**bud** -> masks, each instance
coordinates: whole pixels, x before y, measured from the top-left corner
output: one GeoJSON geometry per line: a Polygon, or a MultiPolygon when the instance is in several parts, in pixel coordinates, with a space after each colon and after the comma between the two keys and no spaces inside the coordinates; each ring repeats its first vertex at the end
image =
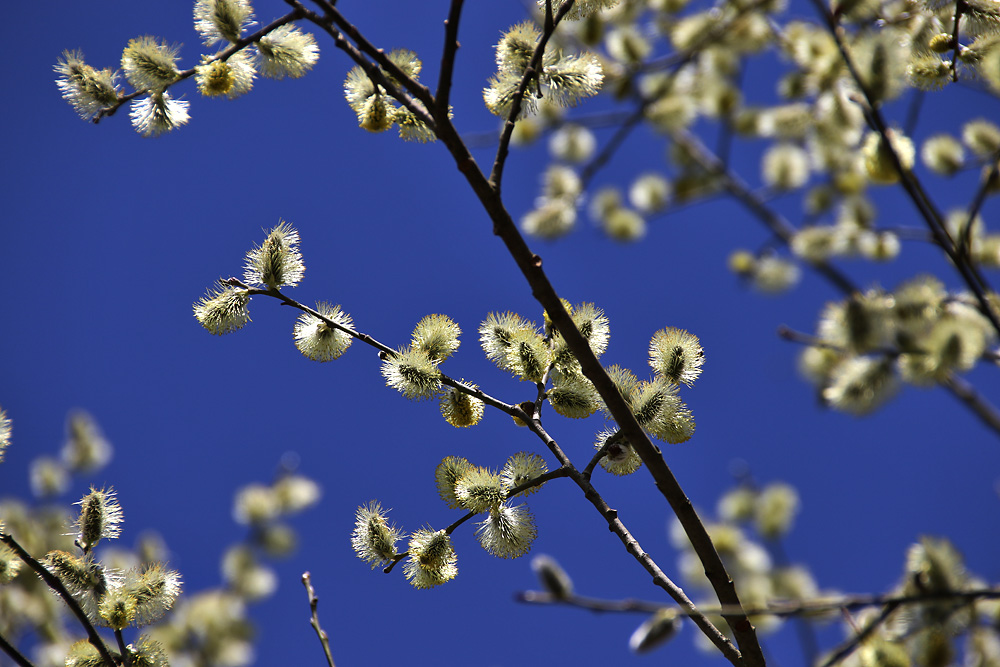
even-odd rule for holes
{"type": "Polygon", "coordinates": [[[482,547],[492,555],[502,558],[517,558],[528,552],[537,534],[534,519],[526,505],[511,506],[504,504],[489,510],[488,517],[478,524],[476,535],[482,547]]]}
{"type": "MultiPolygon", "coordinates": [[[[548,470],[544,459],[539,455],[526,452],[517,452],[508,459],[500,473],[504,488],[507,493],[512,489],[545,474],[548,470]]],[[[519,493],[518,495],[529,495],[538,491],[542,485],[537,485],[519,493]]]]}
{"type": "Polygon", "coordinates": [[[460,345],[459,336],[461,331],[458,325],[446,315],[434,314],[423,317],[417,324],[412,334],[411,348],[425,353],[430,360],[436,363],[442,361],[452,355],[460,345]]]}
{"type": "Polygon", "coordinates": [[[675,636],[681,627],[681,620],[675,608],[664,608],[657,612],[636,629],[629,641],[629,648],[636,653],[646,653],[665,643],[675,636]]]}
{"type": "Polygon", "coordinates": [[[667,327],[656,332],[650,341],[649,352],[649,363],[655,372],[674,384],[683,383],[690,387],[701,374],[701,368],[704,362],[704,352],[698,337],[684,330],[671,327],[667,327]]]}
{"type": "MultiPolygon", "coordinates": [[[[456,427],[466,427],[478,424],[483,415],[484,409],[483,401],[453,387],[449,387],[440,397],[439,404],[442,415],[449,424],[456,427]]],[[[477,385],[470,385],[474,388],[478,388],[477,385]]]]}
{"type": "Polygon", "coordinates": [[[554,559],[543,554],[533,558],[531,564],[532,569],[538,577],[541,584],[552,596],[558,599],[567,599],[572,595],[573,589],[572,581],[568,575],[554,559]]]}
{"type": "Polygon", "coordinates": [[[400,538],[400,532],[395,526],[388,523],[386,514],[377,501],[373,500],[366,505],[357,508],[355,518],[355,526],[351,537],[352,546],[359,558],[371,565],[372,569],[393,560],[397,553],[395,544],[400,538]]]}
{"type": "Polygon", "coordinates": [[[506,488],[499,474],[488,469],[476,466],[471,466],[457,480],[455,484],[454,495],[459,506],[470,511],[477,513],[497,508],[506,498],[506,488]]]}
{"type": "Polygon", "coordinates": [[[122,69],[129,83],[138,91],[159,91],[176,80],[179,74],[175,64],[179,46],[169,46],[153,37],[145,36],[130,40],[122,55],[121,62],[122,69]]]}
{"type": "Polygon", "coordinates": [[[261,38],[256,45],[259,57],[259,64],[262,76],[274,79],[280,79],[285,77],[300,78],[313,68],[319,57],[319,49],[312,34],[304,32],[290,24],[286,24],[277,28],[261,38]]]}
{"type": "MultiPolygon", "coordinates": [[[[348,333],[309,313],[303,313],[297,319],[293,332],[296,348],[306,357],[316,361],[325,362],[339,358],[353,342],[353,337],[348,333]]],[[[349,329],[353,327],[353,320],[349,314],[342,311],[340,306],[318,301],[316,311],[326,319],[349,329]]]]}
{"type": "Polygon", "coordinates": [[[90,552],[102,538],[114,539],[120,536],[120,524],[123,519],[123,512],[115,497],[115,492],[112,488],[98,490],[91,487],[90,492],[76,504],[82,506],[75,527],[77,529],[76,538],[84,552],[90,552]]]}
{"type": "Polygon", "coordinates": [[[429,398],[437,394],[441,387],[440,378],[440,372],[435,364],[424,351],[416,349],[399,350],[384,361],[381,370],[382,374],[386,379],[386,384],[398,390],[408,399],[416,400],[429,398]]]}
{"type": "Polygon", "coordinates": [[[298,232],[288,222],[282,221],[271,230],[261,246],[252,248],[246,255],[244,274],[244,281],[252,285],[265,285],[272,290],[284,286],[294,286],[302,280],[305,269],[298,246],[300,239],[298,232]]]}
{"type": "Polygon", "coordinates": [[[250,298],[246,290],[232,287],[216,287],[215,291],[209,290],[201,300],[193,305],[194,315],[204,328],[214,335],[223,335],[242,328],[251,319],[247,308],[250,298]]]}
{"type": "Polygon", "coordinates": [[[457,575],[456,556],[451,539],[443,530],[437,531],[428,528],[419,530],[412,534],[408,547],[409,557],[404,566],[404,574],[414,587],[421,589],[433,587],[451,580],[457,575]]]}
{"type": "Polygon", "coordinates": [[[462,506],[455,492],[457,482],[474,467],[466,458],[450,456],[442,460],[436,468],[435,473],[436,486],[440,497],[447,503],[448,507],[457,509],[462,506]]]}
{"type": "Polygon", "coordinates": [[[196,0],[194,11],[195,29],[202,37],[204,45],[209,46],[222,41],[235,42],[239,40],[244,29],[253,23],[253,10],[249,0],[196,0]]]}

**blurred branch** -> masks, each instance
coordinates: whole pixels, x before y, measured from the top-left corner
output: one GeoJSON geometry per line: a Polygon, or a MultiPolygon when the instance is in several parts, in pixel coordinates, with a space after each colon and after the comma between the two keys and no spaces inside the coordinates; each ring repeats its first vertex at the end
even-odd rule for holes
{"type": "Polygon", "coordinates": [[[311,613],[310,625],[312,626],[320,641],[329,667],[335,667],[335,665],[330,648],[328,634],[322,628],[319,621],[317,608],[319,600],[311,581],[311,575],[308,571],[303,573],[301,579],[306,589],[311,613]]]}
{"type": "Polygon", "coordinates": [[[976,391],[973,385],[952,372],[942,385],[964,404],[988,427],[996,433],[1000,433],[1000,412],[976,391]]]}
{"type": "Polygon", "coordinates": [[[878,617],[874,619],[863,629],[856,631],[855,635],[846,641],[837,649],[822,663],[821,667],[831,667],[842,661],[852,653],[869,637],[880,627],[886,622],[895,610],[899,607],[899,603],[894,603],[890,602],[883,608],[878,617]]]}
{"type": "Polygon", "coordinates": [[[12,549],[19,558],[40,576],[47,585],[62,598],[86,631],[89,641],[108,665],[117,665],[117,661],[112,657],[106,645],[77,601],[69,592],[60,579],[53,574],[38,561],[25,551],[17,541],[10,534],[0,533],[0,541],[12,549]]]}
{"type": "Polygon", "coordinates": [[[969,290],[975,295],[981,311],[990,321],[994,329],[1000,334],[1000,318],[987,301],[985,291],[993,291],[980,273],[961,244],[952,239],[945,225],[941,214],[914,173],[904,166],[894,145],[886,122],[880,110],[878,101],[861,75],[845,43],[843,27],[822,0],[811,0],[833,38],[851,77],[864,97],[867,106],[866,113],[870,123],[878,134],[900,178],[900,183],[934,236],[937,243],[953,263],[969,290]]]}
{"type": "MultiPolygon", "coordinates": [[[[762,615],[782,617],[812,616],[839,610],[850,611],[872,607],[887,606],[894,610],[902,606],[935,602],[960,602],[969,603],[986,599],[1000,599],[1000,588],[993,587],[966,591],[928,592],[917,595],[884,594],[880,595],[856,595],[808,600],[780,600],[763,607],[748,607],[743,610],[752,616],[762,615]]],[[[614,600],[582,596],[573,594],[561,597],[548,592],[536,591],[523,591],[515,594],[515,601],[533,604],[550,604],[576,607],[596,612],[629,613],[654,613],[664,608],[662,603],[630,598],[614,600]]],[[[727,613],[727,609],[723,608],[701,608],[700,612],[713,615],[727,613]]]]}
{"type": "MultiPolygon", "coordinates": [[[[789,221],[768,206],[764,199],[754,192],[746,182],[730,169],[695,136],[684,130],[676,130],[671,133],[672,140],[683,148],[689,156],[704,170],[719,180],[723,188],[735,199],[742,204],[776,236],[789,245],[797,230],[789,221]]],[[[825,261],[806,262],[843,293],[848,295],[859,290],[846,275],[825,261]]]]}

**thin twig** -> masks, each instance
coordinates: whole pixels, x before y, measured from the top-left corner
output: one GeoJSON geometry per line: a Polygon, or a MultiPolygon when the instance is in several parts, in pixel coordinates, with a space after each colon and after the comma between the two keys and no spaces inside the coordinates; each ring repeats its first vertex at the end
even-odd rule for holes
{"type": "MultiPolygon", "coordinates": [[[[575,469],[541,425],[539,420],[535,419],[527,424],[561,460],[565,460],[564,467],[569,471],[569,475],[583,492],[585,497],[598,511],[607,522],[610,530],[618,536],[629,553],[652,575],[654,584],[667,592],[699,628],[713,643],[727,659],[735,665],[743,664],[741,655],[707,617],[659,567],[649,554],[642,549],[638,542],[618,516],[618,512],[610,507],[587,477],[575,469]]],[[[732,616],[740,614],[739,610],[734,610],[732,616]]]]}
{"type": "MultiPolygon", "coordinates": [[[[987,588],[967,591],[928,592],[912,595],[885,594],[879,595],[856,595],[805,600],[777,600],[765,606],[745,608],[746,613],[754,616],[763,615],[779,617],[807,617],[842,610],[848,611],[890,605],[897,607],[909,605],[951,601],[971,603],[978,600],[1000,599],[1000,588],[987,588]]],[[[632,599],[613,600],[574,595],[559,597],[548,592],[524,591],[515,594],[516,601],[534,604],[556,604],[578,607],[591,611],[600,612],[649,614],[662,610],[665,605],[655,601],[632,599]]],[[[725,613],[724,608],[700,608],[701,612],[715,615],[725,613]]]]}
{"type": "Polygon", "coordinates": [[[123,635],[120,629],[114,629],[114,635],[125,667],[131,667],[132,663],[131,655],[126,646],[123,635]]]}
{"type": "Polygon", "coordinates": [[[20,667],[35,667],[24,655],[19,652],[15,646],[9,642],[7,640],[1,633],[0,635],[0,649],[12,658],[13,661],[20,667]]]}
{"type": "Polygon", "coordinates": [[[319,600],[311,581],[311,576],[308,571],[303,574],[301,578],[307,592],[311,613],[310,625],[312,626],[320,641],[329,667],[335,667],[335,665],[330,648],[328,635],[322,628],[319,621],[317,609],[319,600]]]}
{"type": "Polygon", "coordinates": [[[464,0],[451,0],[448,17],[445,22],[445,39],[442,53],[438,86],[435,96],[436,103],[446,114],[449,105],[453,71],[458,50],[460,46],[458,39],[458,29],[464,0]]]}
{"type": "Polygon", "coordinates": [[[330,22],[354,41],[360,51],[370,58],[405,88],[407,92],[422,103],[427,110],[435,106],[433,98],[429,89],[408,76],[393,62],[386,55],[382,49],[378,49],[365,38],[358,28],[345,19],[333,4],[327,0],[312,0],[326,12],[325,20],[321,20],[320,24],[329,26],[330,22]]]}
{"type": "MultiPolygon", "coordinates": [[[[676,130],[671,133],[672,140],[683,148],[690,157],[705,171],[720,180],[722,187],[735,199],[741,203],[776,236],[786,245],[790,244],[797,231],[789,221],[775,211],[736,174],[731,170],[699,140],[692,134],[683,130],[676,130]]],[[[859,290],[846,275],[825,261],[810,261],[810,265],[843,293],[849,295],[859,290]]]]}
{"type": "MultiPolygon", "coordinates": [[[[322,321],[328,326],[337,329],[366,344],[378,350],[382,355],[395,356],[397,351],[369,335],[352,329],[325,316],[316,310],[305,305],[286,295],[277,289],[254,288],[248,285],[238,278],[233,277],[220,280],[220,284],[245,289],[249,295],[261,295],[275,298],[283,304],[304,312],[322,321]]],[[[442,373],[439,378],[442,384],[452,387],[512,416],[522,417],[523,413],[519,407],[504,402],[467,383],[458,381],[442,373]]]]}
{"type": "Polygon", "coordinates": [[[852,637],[846,641],[836,650],[822,663],[821,667],[831,667],[846,658],[852,653],[869,637],[880,627],[886,622],[895,610],[899,608],[900,603],[889,603],[882,609],[881,613],[866,626],[852,637]]]}
{"type": "MultiPolygon", "coordinates": [[[[315,24],[329,34],[337,47],[343,51],[365,71],[366,75],[389,95],[401,103],[422,122],[436,132],[435,121],[421,95],[415,96],[397,87],[383,73],[383,69],[398,80],[397,73],[403,75],[400,69],[379,51],[380,58],[375,59],[378,66],[371,63],[359,49],[349,42],[337,28],[332,16],[321,16],[307,9],[297,0],[284,0],[290,5],[300,10],[304,18],[315,24]]],[[[429,91],[404,75],[401,77],[415,85],[424,97],[430,99],[429,91]]],[[[353,33],[360,36],[356,28],[342,19],[353,33]]],[[[368,42],[364,43],[373,48],[368,42]]]]}
{"type": "Polygon", "coordinates": [[[1000,412],[977,392],[972,384],[952,372],[942,384],[975,414],[982,422],[996,433],[1000,433],[1000,412]]]}

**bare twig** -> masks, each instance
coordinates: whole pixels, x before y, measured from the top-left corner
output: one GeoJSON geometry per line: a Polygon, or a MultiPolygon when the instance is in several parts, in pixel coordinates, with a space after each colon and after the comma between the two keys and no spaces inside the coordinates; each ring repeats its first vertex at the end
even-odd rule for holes
{"type": "Polygon", "coordinates": [[[0,635],[0,649],[9,656],[20,667],[35,667],[25,656],[18,651],[16,647],[11,644],[1,633],[0,635]]]}
{"type": "Polygon", "coordinates": [[[449,105],[453,71],[458,50],[460,46],[458,39],[458,29],[464,0],[451,0],[448,17],[445,22],[445,40],[442,55],[439,76],[438,87],[435,95],[436,105],[446,113],[449,105]]]}
{"type": "Polygon", "coordinates": [[[948,232],[941,214],[914,173],[904,166],[894,146],[888,126],[870,89],[861,75],[855,62],[846,45],[842,27],[826,5],[820,0],[812,0],[813,5],[825,23],[852,78],[866,100],[868,119],[883,143],[896,171],[899,175],[901,185],[934,236],[937,243],[951,260],[963,281],[976,298],[981,312],[987,317],[996,331],[1000,334],[1000,318],[986,300],[986,291],[990,291],[989,285],[962,247],[948,232]]]}
{"type": "MultiPolygon", "coordinates": [[[[971,603],[977,600],[1000,599],[1000,588],[987,588],[965,591],[929,592],[913,595],[884,594],[880,595],[856,595],[805,600],[776,600],[766,606],[745,608],[746,613],[756,616],[761,615],[781,617],[807,617],[842,610],[852,611],[860,609],[890,605],[896,608],[907,605],[949,601],[971,603]]],[[[547,592],[533,591],[524,591],[515,594],[515,600],[533,604],[555,604],[577,607],[596,612],[640,613],[645,614],[654,613],[664,608],[663,603],[647,600],[631,599],[613,600],[574,595],[560,597],[547,592]]],[[[709,614],[723,614],[726,610],[722,608],[700,608],[702,612],[709,614]]]]}
{"type": "Polygon", "coordinates": [[[308,571],[303,573],[301,579],[307,591],[311,614],[310,624],[316,633],[321,643],[329,667],[335,667],[335,665],[330,648],[328,634],[322,628],[319,621],[317,608],[319,600],[311,581],[311,575],[308,571]]]}
{"type": "Polygon", "coordinates": [[[888,603],[882,610],[878,617],[874,619],[866,626],[845,642],[836,650],[822,663],[821,667],[831,667],[844,659],[851,654],[855,650],[882,625],[886,622],[895,610],[899,608],[900,603],[888,603]]]}

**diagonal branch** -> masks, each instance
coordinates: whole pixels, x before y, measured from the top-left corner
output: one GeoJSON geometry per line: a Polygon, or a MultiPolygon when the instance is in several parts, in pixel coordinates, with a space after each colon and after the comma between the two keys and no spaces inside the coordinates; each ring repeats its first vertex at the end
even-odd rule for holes
{"type": "Polygon", "coordinates": [[[464,0],[451,0],[448,18],[445,22],[445,40],[442,52],[438,86],[435,96],[437,106],[446,113],[449,105],[453,74],[457,51],[461,47],[458,38],[458,29],[464,0]]]}
{"type": "Polygon", "coordinates": [[[329,638],[327,633],[321,626],[319,621],[317,608],[319,600],[311,581],[311,575],[308,571],[302,574],[301,580],[306,589],[309,602],[311,615],[310,624],[316,633],[322,645],[327,663],[329,667],[335,667],[329,643],[329,638]]]}
{"type": "Polygon", "coordinates": [[[93,645],[107,665],[114,665],[119,664],[113,658],[104,642],[87,616],[71,593],[66,588],[62,581],[27,552],[10,534],[0,533],[0,541],[12,549],[20,559],[39,575],[46,585],[60,596],[80,622],[87,634],[89,642],[93,645]]]}

